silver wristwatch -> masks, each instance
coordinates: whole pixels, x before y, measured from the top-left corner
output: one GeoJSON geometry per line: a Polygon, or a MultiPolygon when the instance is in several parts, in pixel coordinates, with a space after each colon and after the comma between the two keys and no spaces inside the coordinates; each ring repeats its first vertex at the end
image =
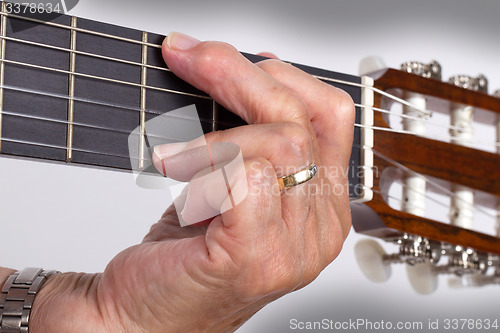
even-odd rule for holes
{"type": "Polygon", "coordinates": [[[31,309],[37,293],[50,276],[59,272],[55,271],[46,271],[39,268],[26,268],[15,273],[8,278],[1,291],[0,298],[0,333],[20,333],[18,332],[28,333],[28,326],[31,309]]]}

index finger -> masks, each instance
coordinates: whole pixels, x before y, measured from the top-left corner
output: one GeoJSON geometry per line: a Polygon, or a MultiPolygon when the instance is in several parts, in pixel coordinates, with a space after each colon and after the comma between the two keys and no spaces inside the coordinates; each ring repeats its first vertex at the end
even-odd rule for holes
{"type": "Polygon", "coordinates": [[[229,44],[218,42],[201,42],[189,36],[175,32],[170,33],[163,44],[162,53],[165,61],[170,69],[178,76],[209,95],[226,108],[237,114],[249,124],[291,121],[299,123],[310,130],[309,118],[305,106],[295,94],[261,69],[254,65],[229,44]]]}

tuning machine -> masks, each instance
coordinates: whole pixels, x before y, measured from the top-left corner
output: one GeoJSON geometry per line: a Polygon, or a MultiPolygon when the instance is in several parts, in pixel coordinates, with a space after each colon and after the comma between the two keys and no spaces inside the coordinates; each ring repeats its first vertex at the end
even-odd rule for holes
{"type": "Polygon", "coordinates": [[[455,75],[450,77],[448,81],[451,84],[467,89],[481,92],[486,93],[488,92],[488,79],[482,74],[480,74],[476,77],[465,75],[455,75]]]}
{"type": "Polygon", "coordinates": [[[448,280],[448,285],[452,288],[481,287],[491,285],[500,284],[500,257],[496,256],[489,256],[487,261],[488,268],[483,271],[470,274],[463,275],[458,277],[453,277],[448,280]],[[488,275],[488,269],[492,272],[488,275]]]}
{"type": "Polygon", "coordinates": [[[386,282],[391,276],[391,264],[398,263],[407,264],[406,268],[409,281],[415,291],[420,294],[430,294],[438,288],[438,276],[448,274],[456,276],[451,279],[450,285],[454,287],[461,285],[466,286],[475,284],[482,285],[498,283],[500,279],[500,261],[497,257],[489,256],[469,248],[436,242],[419,236],[405,234],[401,237],[385,240],[399,246],[399,251],[389,255],[375,240],[366,239],[357,243],[355,247],[355,256],[359,266],[366,277],[374,282],[386,282]],[[446,263],[438,265],[446,257],[446,263]],[[492,268],[493,274],[487,274],[492,268]]]}
{"type": "MultiPolygon", "coordinates": [[[[422,268],[422,265],[435,265],[441,259],[441,247],[439,243],[431,241],[423,237],[404,234],[403,236],[392,239],[385,240],[391,242],[399,246],[399,252],[388,255],[383,248],[375,241],[370,239],[363,240],[357,243],[355,247],[355,256],[359,266],[362,271],[367,278],[374,282],[385,282],[391,277],[391,264],[396,263],[405,263],[412,267],[422,268]]],[[[437,279],[428,274],[424,277],[425,283],[421,278],[419,281],[420,273],[414,274],[412,269],[410,269],[410,281],[419,294],[427,292],[419,285],[426,284],[431,284],[437,286],[437,279]]]]}
{"type": "Polygon", "coordinates": [[[438,80],[441,80],[441,66],[438,61],[433,60],[426,64],[421,62],[415,61],[409,61],[402,63],[400,67],[402,71],[403,71],[421,76],[438,80]]]}

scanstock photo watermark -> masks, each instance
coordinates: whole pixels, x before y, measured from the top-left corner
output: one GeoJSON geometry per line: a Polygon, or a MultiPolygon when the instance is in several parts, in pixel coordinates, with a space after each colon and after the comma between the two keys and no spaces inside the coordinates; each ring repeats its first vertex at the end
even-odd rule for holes
{"type": "Polygon", "coordinates": [[[441,332],[446,331],[458,331],[462,332],[466,331],[473,332],[484,331],[499,332],[499,320],[484,318],[479,319],[467,318],[459,318],[429,319],[426,321],[407,321],[371,320],[362,318],[339,321],[325,318],[318,321],[301,321],[294,318],[289,321],[289,326],[290,330],[307,331],[354,332],[368,332],[379,331],[383,332],[392,331],[406,331],[411,332],[420,331],[427,332],[434,331],[441,332]]]}
{"type": "Polygon", "coordinates": [[[55,21],[59,17],[70,12],[79,2],[79,0],[33,0],[29,1],[23,0],[2,1],[2,12],[6,13],[10,19],[8,19],[8,24],[13,32],[18,32],[36,27],[45,22],[55,21]],[[19,17],[27,18],[23,20],[18,20],[19,17]]]}

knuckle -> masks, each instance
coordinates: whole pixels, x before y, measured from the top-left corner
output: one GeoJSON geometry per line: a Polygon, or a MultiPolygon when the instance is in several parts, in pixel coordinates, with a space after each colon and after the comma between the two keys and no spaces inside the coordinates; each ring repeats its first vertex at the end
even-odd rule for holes
{"type": "Polygon", "coordinates": [[[205,42],[199,49],[196,61],[194,65],[199,72],[204,73],[209,73],[213,77],[218,77],[217,73],[224,72],[231,58],[235,56],[239,52],[231,45],[226,43],[220,42],[205,42]]]}
{"type": "Polygon", "coordinates": [[[350,122],[354,122],[355,114],[355,106],[353,101],[351,97],[348,93],[341,89],[335,88],[336,92],[335,91],[334,106],[333,104],[334,111],[337,117],[342,118],[342,120],[350,122]]]}
{"type": "Polygon", "coordinates": [[[276,102],[279,106],[279,110],[283,115],[282,119],[289,119],[290,121],[294,121],[302,125],[309,121],[307,109],[303,101],[296,97],[297,96],[287,89],[283,88],[284,89],[283,93],[276,95],[276,102]]]}
{"type": "Polygon", "coordinates": [[[283,126],[280,135],[282,136],[283,140],[288,148],[289,152],[301,157],[308,156],[311,149],[311,138],[309,132],[302,126],[296,123],[289,123],[285,126],[283,126]]]}
{"type": "Polygon", "coordinates": [[[259,67],[267,73],[272,76],[274,76],[274,74],[278,74],[282,72],[284,63],[280,60],[276,59],[267,59],[261,61],[257,63],[258,68],[259,67]]]}

